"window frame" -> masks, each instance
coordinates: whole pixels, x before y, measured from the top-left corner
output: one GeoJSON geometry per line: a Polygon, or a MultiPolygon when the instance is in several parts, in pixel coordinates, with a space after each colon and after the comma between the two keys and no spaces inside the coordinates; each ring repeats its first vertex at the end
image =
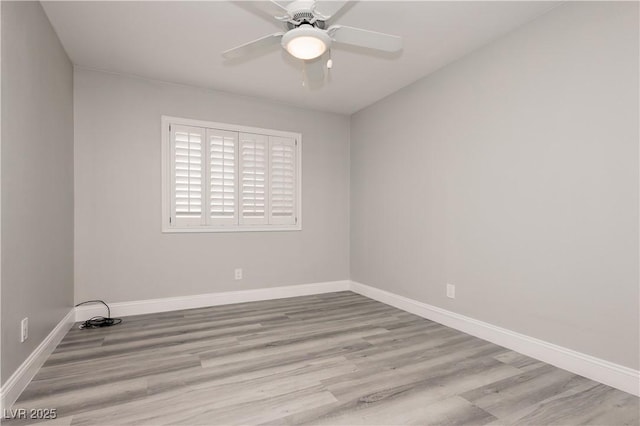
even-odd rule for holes
{"type": "MultiPolygon", "coordinates": [[[[232,124],[191,119],[161,115],[161,190],[162,218],[162,233],[206,233],[229,232],[261,232],[298,231],[302,230],[302,137],[300,133],[232,124]],[[172,224],[173,204],[172,166],[173,160],[171,145],[171,135],[170,130],[170,125],[195,127],[202,128],[206,143],[209,143],[207,129],[212,129],[242,133],[250,133],[275,137],[292,138],[296,141],[295,157],[296,177],[295,199],[296,219],[295,224],[241,224],[240,213],[240,199],[238,195],[236,206],[238,218],[238,224],[188,226],[177,226],[172,224]]],[[[240,160],[239,156],[236,168],[236,181],[240,172],[240,160]]],[[[270,179],[266,194],[270,194],[271,189],[270,179]]],[[[208,193],[209,187],[205,184],[203,191],[208,193]]],[[[203,216],[209,214],[208,209],[203,211],[203,216]]],[[[270,216],[271,212],[266,210],[265,215],[270,216]]],[[[237,194],[240,188],[236,188],[237,194]]]]}

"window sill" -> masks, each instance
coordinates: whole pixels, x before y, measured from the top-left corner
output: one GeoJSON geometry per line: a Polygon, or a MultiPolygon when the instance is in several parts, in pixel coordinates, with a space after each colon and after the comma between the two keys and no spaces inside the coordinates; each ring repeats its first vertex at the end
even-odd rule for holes
{"type": "Polygon", "coordinates": [[[163,227],[162,233],[218,233],[241,232],[271,232],[294,231],[301,231],[302,229],[301,223],[296,225],[285,225],[255,226],[220,227],[184,227],[180,228],[174,227],[163,227]]]}

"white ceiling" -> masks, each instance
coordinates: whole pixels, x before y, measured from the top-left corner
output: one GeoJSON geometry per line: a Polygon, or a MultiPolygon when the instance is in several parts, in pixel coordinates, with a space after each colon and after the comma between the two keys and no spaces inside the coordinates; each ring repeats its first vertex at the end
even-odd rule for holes
{"type": "Polygon", "coordinates": [[[302,87],[301,65],[277,46],[248,60],[226,64],[220,54],[224,50],[268,34],[280,31],[282,24],[263,15],[249,2],[208,1],[188,2],[116,2],[72,1],[68,2],[43,2],[44,8],[72,61],[79,66],[267,98],[309,108],[351,114],[512,30],[556,6],[559,2],[494,1],[448,2],[361,1],[348,5],[336,23],[403,36],[405,49],[399,54],[379,54],[357,48],[332,46],[333,67],[330,80],[322,88],[312,90],[302,87]]]}

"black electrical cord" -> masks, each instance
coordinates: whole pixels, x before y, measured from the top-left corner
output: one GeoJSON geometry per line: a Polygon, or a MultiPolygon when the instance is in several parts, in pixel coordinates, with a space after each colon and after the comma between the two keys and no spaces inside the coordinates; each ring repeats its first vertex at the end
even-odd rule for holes
{"type": "Polygon", "coordinates": [[[107,327],[117,325],[122,323],[122,319],[118,318],[111,318],[109,306],[105,302],[101,300],[89,300],[75,305],[76,307],[87,304],[92,303],[102,303],[107,309],[107,317],[100,316],[96,316],[89,319],[83,322],[79,327],[80,329],[91,328],[91,329],[96,328],[107,327]]]}

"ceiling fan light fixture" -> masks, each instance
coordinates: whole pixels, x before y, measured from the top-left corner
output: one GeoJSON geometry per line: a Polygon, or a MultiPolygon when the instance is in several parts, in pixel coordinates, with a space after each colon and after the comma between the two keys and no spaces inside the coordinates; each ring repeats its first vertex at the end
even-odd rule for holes
{"type": "Polygon", "coordinates": [[[293,56],[300,59],[307,60],[314,59],[322,55],[326,50],[326,45],[320,39],[313,37],[303,36],[292,39],[286,46],[287,51],[293,56]]]}
{"type": "Polygon", "coordinates": [[[282,46],[286,49],[288,53],[297,58],[305,60],[311,60],[319,57],[327,51],[331,43],[331,38],[322,30],[308,25],[304,25],[289,31],[282,37],[282,46]]]}

